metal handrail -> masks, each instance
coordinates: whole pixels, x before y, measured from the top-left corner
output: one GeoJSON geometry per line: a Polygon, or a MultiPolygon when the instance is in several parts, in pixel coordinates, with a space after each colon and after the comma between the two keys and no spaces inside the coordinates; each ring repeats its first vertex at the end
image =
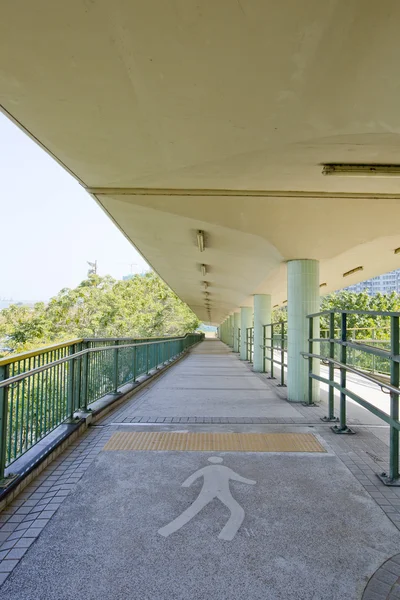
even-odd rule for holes
{"type": "Polygon", "coordinates": [[[307,314],[307,318],[311,318],[328,315],[329,314],[350,314],[363,315],[376,316],[383,317],[381,316],[394,317],[400,317],[400,312],[384,311],[369,311],[347,310],[331,309],[329,310],[322,311],[308,315],[307,314]]]}
{"type": "MultiPolygon", "coordinates": [[[[346,364],[346,365],[337,360],[317,354],[313,354],[306,352],[301,352],[301,355],[305,358],[313,358],[318,359],[325,363],[332,363],[341,369],[342,368],[375,384],[382,388],[384,388],[395,393],[400,393],[400,388],[398,388],[377,378],[375,378],[367,373],[350,366],[346,364]]],[[[314,377],[314,373],[312,376],[314,377]]]]}
{"type": "Polygon", "coordinates": [[[30,370],[0,381],[0,389],[13,384],[26,378],[42,372],[59,365],[81,357],[87,354],[112,350],[119,350],[141,346],[141,347],[165,343],[182,339],[185,339],[189,334],[175,338],[161,339],[157,341],[129,344],[88,348],[80,351],[39,367],[30,370]]]}
{"type": "Polygon", "coordinates": [[[344,434],[355,433],[347,426],[346,407],[347,396],[390,425],[390,438],[389,473],[379,476],[386,485],[400,485],[399,460],[399,433],[400,429],[399,412],[400,380],[400,312],[392,312],[331,310],[312,314],[307,316],[309,322],[308,351],[300,353],[308,362],[309,389],[308,400],[309,405],[313,405],[313,379],[325,383],[329,386],[328,415],[322,420],[329,421],[337,421],[334,412],[334,389],[340,392],[339,426],[331,427],[335,433],[344,434]],[[378,317],[385,316],[390,317],[390,351],[353,341],[348,341],[347,314],[358,314],[378,317]],[[369,381],[390,393],[390,416],[347,388],[346,379],[347,372],[353,373],[365,380],[369,381]],[[385,382],[349,365],[347,353],[349,347],[390,361],[390,383],[385,382]],[[329,314],[329,338],[322,338],[313,336],[315,319],[329,314]],[[312,371],[314,360],[323,360],[329,364],[329,374],[328,379],[312,371]],[[329,357],[323,356],[318,352],[314,352],[313,346],[322,342],[329,343],[329,357]],[[340,317],[340,339],[335,339],[335,317],[338,313],[340,317]],[[340,383],[335,382],[335,367],[340,370],[340,383]],[[335,358],[335,347],[340,348],[340,361],[335,358]]]}
{"type": "Polygon", "coordinates": [[[191,346],[205,338],[203,334],[190,333],[184,336],[150,339],[120,344],[118,339],[111,339],[111,345],[104,345],[107,339],[101,340],[103,345],[96,347],[87,347],[96,340],[81,340],[69,346],[62,345],[34,356],[25,357],[21,360],[0,365],[0,480],[4,477],[5,467],[12,463],[63,422],[72,419],[77,410],[86,410],[89,405],[107,394],[120,394],[119,389],[128,383],[136,382],[137,378],[176,358],[191,346]]]}
{"type": "Polygon", "coordinates": [[[38,350],[34,350],[16,354],[5,358],[0,358],[0,366],[2,366],[31,358],[50,352],[60,349],[68,347],[75,344],[81,343],[85,341],[83,338],[78,338],[67,341],[54,344],[44,347],[38,350]]]}
{"type": "Polygon", "coordinates": [[[275,379],[274,373],[275,371],[274,366],[275,364],[280,366],[280,382],[279,387],[286,387],[285,380],[285,369],[288,365],[285,362],[286,343],[287,337],[285,334],[285,327],[287,324],[286,320],[268,324],[263,326],[263,345],[261,346],[263,349],[263,358],[264,372],[267,372],[266,363],[269,363],[270,379],[275,379]],[[271,337],[266,336],[267,327],[271,327],[271,337]],[[274,327],[281,329],[278,335],[274,335],[274,327]],[[280,360],[275,359],[275,351],[280,352],[280,360]],[[275,346],[274,342],[275,338],[280,340],[280,345],[275,346]],[[270,340],[271,344],[266,344],[266,340],[270,340]],[[269,356],[266,355],[266,350],[269,350],[269,356]]]}

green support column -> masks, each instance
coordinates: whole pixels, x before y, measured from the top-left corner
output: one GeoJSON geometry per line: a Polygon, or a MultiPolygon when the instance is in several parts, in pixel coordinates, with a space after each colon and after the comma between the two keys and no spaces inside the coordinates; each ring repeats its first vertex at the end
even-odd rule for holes
{"type": "Polygon", "coordinates": [[[240,320],[241,335],[240,352],[240,360],[246,360],[247,349],[246,348],[246,329],[252,326],[253,309],[249,307],[241,307],[240,320]]]}
{"type": "Polygon", "coordinates": [[[224,321],[222,327],[222,340],[225,344],[226,342],[226,321],[224,321]]]}
{"type": "MultiPolygon", "coordinates": [[[[294,402],[308,402],[308,361],[301,356],[300,352],[308,352],[309,320],[306,318],[308,314],[317,313],[320,307],[319,284],[319,264],[317,260],[293,260],[288,262],[288,363],[287,374],[288,400],[294,402]]],[[[313,395],[314,401],[319,401],[319,382],[313,380],[313,395]]],[[[313,338],[319,338],[319,319],[315,319],[313,334],[313,338]]],[[[314,360],[313,373],[319,374],[319,362],[314,360]]],[[[319,349],[317,344],[314,344],[314,353],[318,353],[319,349]]]]}
{"type": "Polygon", "coordinates": [[[232,349],[233,347],[233,340],[234,322],[234,316],[232,315],[230,315],[228,319],[229,329],[229,335],[228,344],[232,349]]]}
{"type": "Polygon", "coordinates": [[[234,313],[233,318],[234,316],[234,326],[233,333],[234,337],[233,342],[233,351],[237,353],[239,352],[239,348],[238,331],[240,327],[240,313],[234,313]]]}
{"type": "Polygon", "coordinates": [[[265,368],[263,357],[264,357],[263,348],[263,325],[271,323],[271,296],[264,294],[256,294],[254,297],[254,345],[253,366],[253,370],[257,372],[263,372],[265,368]]]}

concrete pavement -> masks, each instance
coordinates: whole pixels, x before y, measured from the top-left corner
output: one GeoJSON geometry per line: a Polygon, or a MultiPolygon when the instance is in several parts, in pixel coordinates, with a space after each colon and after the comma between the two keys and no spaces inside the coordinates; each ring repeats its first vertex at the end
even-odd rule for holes
{"type": "MultiPolygon", "coordinates": [[[[173,599],[336,600],[361,600],[366,583],[382,564],[400,549],[400,490],[384,488],[373,473],[384,465],[386,445],[371,427],[360,428],[356,436],[338,439],[319,419],[319,410],[290,405],[279,397],[271,384],[254,374],[218,341],[205,341],[159,379],[108,416],[69,452],[49,467],[43,475],[3,517],[3,528],[9,524],[10,538],[0,546],[0,562],[14,568],[0,590],[6,600],[132,599],[159,600],[173,599]],[[117,431],[132,432],[140,431],[273,432],[313,433],[326,451],[314,453],[202,452],[105,451],[104,446],[117,431]],[[216,415],[228,418],[275,418],[275,424],[239,423],[131,423],[138,414],[192,418],[216,415]],[[191,517],[167,538],[159,532],[183,514],[191,517]],[[219,538],[231,516],[236,523],[232,540],[219,538]],[[216,475],[222,466],[221,477],[230,476],[229,489],[216,475]]],[[[388,582],[370,580],[370,593],[389,599],[388,582]]]]}

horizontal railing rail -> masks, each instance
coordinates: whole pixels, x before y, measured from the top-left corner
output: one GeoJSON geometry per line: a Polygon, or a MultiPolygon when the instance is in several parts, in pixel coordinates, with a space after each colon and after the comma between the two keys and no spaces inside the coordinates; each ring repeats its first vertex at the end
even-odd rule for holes
{"type": "Polygon", "coordinates": [[[254,329],[255,328],[251,327],[250,328],[246,328],[246,339],[245,343],[246,347],[246,360],[250,362],[251,363],[253,362],[254,346],[254,329]]]}
{"type": "Polygon", "coordinates": [[[278,365],[280,374],[280,387],[285,387],[285,369],[287,368],[287,364],[285,361],[285,355],[287,351],[287,321],[278,321],[280,322],[270,323],[263,326],[263,358],[264,372],[270,372],[270,379],[275,379],[275,365],[278,365]]]}
{"type": "Polygon", "coordinates": [[[313,380],[328,384],[328,415],[322,419],[328,421],[339,421],[339,424],[332,427],[334,432],[340,434],[347,434],[354,433],[347,425],[347,397],[351,399],[390,425],[390,432],[389,472],[381,475],[382,481],[387,485],[400,485],[399,464],[399,438],[400,424],[399,420],[400,370],[400,335],[399,326],[400,312],[392,312],[331,310],[308,315],[309,325],[309,347],[308,352],[302,352],[303,357],[308,360],[309,387],[308,404],[313,404],[313,380]],[[389,345],[389,349],[381,349],[369,344],[359,343],[348,339],[349,332],[347,325],[349,314],[366,315],[372,317],[387,317],[390,322],[390,340],[385,340],[389,345]],[[362,379],[372,382],[390,394],[390,411],[389,415],[347,387],[347,372],[355,374],[362,379]],[[355,349],[369,356],[373,356],[377,359],[384,359],[389,364],[390,383],[378,379],[361,368],[355,368],[354,364],[349,364],[349,350],[355,349]],[[329,338],[313,337],[315,319],[329,315],[329,338]],[[328,378],[314,372],[313,365],[315,361],[322,361],[328,363],[328,378]],[[339,420],[334,415],[335,389],[340,392],[339,420]],[[339,339],[335,337],[336,330],[335,323],[338,314],[340,318],[340,335],[339,339]],[[328,351],[326,355],[320,348],[323,343],[328,343],[328,351]],[[340,371],[340,382],[335,381],[335,368],[340,371]]]}
{"type": "Polygon", "coordinates": [[[188,334],[181,337],[147,339],[119,338],[82,339],[18,356],[17,360],[3,361],[0,365],[0,480],[4,478],[3,470],[63,422],[73,418],[75,411],[86,410],[88,406],[105,395],[111,393],[118,394],[121,387],[136,380],[141,376],[176,358],[191,346],[205,337],[201,334],[188,334]]]}

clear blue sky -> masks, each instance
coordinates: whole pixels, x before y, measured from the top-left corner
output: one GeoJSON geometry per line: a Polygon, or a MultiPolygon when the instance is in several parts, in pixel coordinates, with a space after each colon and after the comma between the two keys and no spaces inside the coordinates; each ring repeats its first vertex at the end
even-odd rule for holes
{"type": "Polygon", "coordinates": [[[0,300],[5,297],[18,301],[29,301],[46,300],[64,287],[73,287],[86,277],[88,266],[86,261],[98,260],[98,271],[100,275],[110,274],[117,279],[131,272],[140,272],[148,268],[145,262],[96,203],[68,173],[0,112],[0,180],[1,184],[0,221],[1,225],[0,248],[1,262],[0,285],[0,300]]]}

